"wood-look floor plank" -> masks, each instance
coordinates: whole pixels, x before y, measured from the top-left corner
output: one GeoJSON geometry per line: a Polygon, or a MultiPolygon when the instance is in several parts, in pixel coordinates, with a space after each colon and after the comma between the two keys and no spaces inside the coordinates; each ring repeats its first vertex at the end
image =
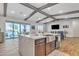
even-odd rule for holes
{"type": "Polygon", "coordinates": [[[61,47],[59,49],[60,51],[70,54],[72,56],[79,56],[79,38],[64,38],[66,39],[61,42],[61,47]]]}

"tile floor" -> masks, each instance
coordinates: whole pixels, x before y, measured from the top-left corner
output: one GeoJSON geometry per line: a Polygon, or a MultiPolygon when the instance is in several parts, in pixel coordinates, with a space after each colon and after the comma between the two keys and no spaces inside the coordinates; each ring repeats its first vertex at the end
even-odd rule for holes
{"type": "Polygon", "coordinates": [[[18,49],[18,40],[16,40],[10,39],[12,40],[7,39],[4,43],[0,44],[0,56],[19,56],[18,49]]]}
{"type": "Polygon", "coordinates": [[[68,54],[58,51],[60,50],[56,50],[54,51],[47,56],[70,56],[68,54]]]}
{"type": "MultiPolygon", "coordinates": [[[[11,39],[12,40],[8,39],[4,42],[5,43],[0,44],[0,56],[19,56],[18,47],[18,39],[13,39],[15,40],[11,39]]],[[[55,51],[49,54],[48,56],[68,56],[68,54],[66,54],[57,50],[55,50],[55,51]]]]}

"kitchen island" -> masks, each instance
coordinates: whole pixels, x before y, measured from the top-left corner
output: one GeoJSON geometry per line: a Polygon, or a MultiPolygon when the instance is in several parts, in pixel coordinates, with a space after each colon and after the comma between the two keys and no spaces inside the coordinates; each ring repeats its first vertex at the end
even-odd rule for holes
{"type": "Polygon", "coordinates": [[[45,51],[46,45],[45,47],[46,43],[46,36],[34,36],[21,34],[20,36],[19,45],[19,51],[21,55],[26,56],[33,56],[37,55],[35,56],[40,55],[38,56],[42,55],[44,56],[45,55],[46,55],[45,51]]]}
{"type": "Polygon", "coordinates": [[[20,35],[19,44],[19,49],[20,55],[25,56],[45,56],[52,52],[54,49],[55,51],[55,39],[56,41],[55,36],[58,36],[56,35],[46,35],[48,34],[44,35],[35,35],[37,36],[31,35],[26,35],[22,34],[20,35]]]}

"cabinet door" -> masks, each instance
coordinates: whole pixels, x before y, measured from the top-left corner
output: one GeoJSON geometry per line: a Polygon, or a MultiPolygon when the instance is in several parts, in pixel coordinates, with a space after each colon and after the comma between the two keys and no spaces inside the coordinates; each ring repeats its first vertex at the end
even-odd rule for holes
{"type": "Polygon", "coordinates": [[[51,41],[53,42],[50,42],[50,47],[51,53],[54,49],[55,51],[55,41],[51,41]]]}
{"type": "Polygon", "coordinates": [[[55,51],[55,41],[51,41],[53,42],[46,43],[46,55],[47,55],[53,51],[54,49],[55,51]]]}
{"type": "Polygon", "coordinates": [[[35,45],[35,55],[38,56],[45,56],[45,43],[42,43],[35,45]]]}
{"type": "Polygon", "coordinates": [[[51,49],[50,44],[51,43],[47,43],[46,46],[46,55],[48,55],[49,54],[51,49]]]}

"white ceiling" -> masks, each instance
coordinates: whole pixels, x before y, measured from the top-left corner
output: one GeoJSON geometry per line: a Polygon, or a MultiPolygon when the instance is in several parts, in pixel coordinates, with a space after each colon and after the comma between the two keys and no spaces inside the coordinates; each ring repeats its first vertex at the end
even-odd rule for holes
{"type": "Polygon", "coordinates": [[[46,16],[38,12],[36,13],[32,16],[32,17],[27,20],[28,21],[35,22],[42,19],[43,18],[47,17],[46,16]]]}
{"type": "Polygon", "coordinates": [[[29,16],[34,10],[31,9],[20,4],[14,3],[9,3],[7,9],[7,16],[12,17],[19,18],[17,19],[22,19],[22,20],[29,16]]]}
{"type": "Polygon", "coordinates": [[[77,13],[75,14],[64,15],[60,16],[55,16],[55,18],[66,18],[75,17],[79,17],[79,13],[77,13]]]}
{"type": "Polygon", "coordinates": [[[77,10],[79,10],[79,3],[60,3],[62,4],[58,4],[54,6],[47,8],[42,11],[44,11],[49,14],[54,15],[55,14],[67,12],[77,10]]]}
{"type": "MultiPolygon", "coordinates": [[[[7,10],[7,17],[11,17],[24,20],[26,18],[33,12],[34,12],[34,10],[23,5],[18,3],[8,3],[7,10]]],[[[57,4],[53,6],[43,9],[42,11],[50,15],[58,14],[62,13],[69,12],[77,10],[79,10],[79,3],[61,3],[57,4]]],[[[47,16],[42,14],[38,12],[36,12],[36,13],[32,15],[29,19],[25,20],[28,22],[34,22],[38,21],[42,19],[44,20],[40,21],[39,23],[45,23],[50,21],[53,20],[53,19],[49,17],[50,18],[44,19],[43,18],[47,17],[47,16]]],[[[64,18],[75,17],[79,17],[79,13],[75,13],[73,14],[69,14],[57,16],[53,16],[58,19],[60,18],[64,18]]],[[[47,4],[48,3],[30,3],[31,5],[37,8],[39,8],[47,4]]],[[[3,16],[4,14],[4,7],[3,3],[0,3],[0,16],[3,16]]]]}
{"type": "Polygon", "coordinates": [[[49,22],[55,19],[48,18],[44,20],[39,22],[40,23],[44,23],[49,22]]]}

